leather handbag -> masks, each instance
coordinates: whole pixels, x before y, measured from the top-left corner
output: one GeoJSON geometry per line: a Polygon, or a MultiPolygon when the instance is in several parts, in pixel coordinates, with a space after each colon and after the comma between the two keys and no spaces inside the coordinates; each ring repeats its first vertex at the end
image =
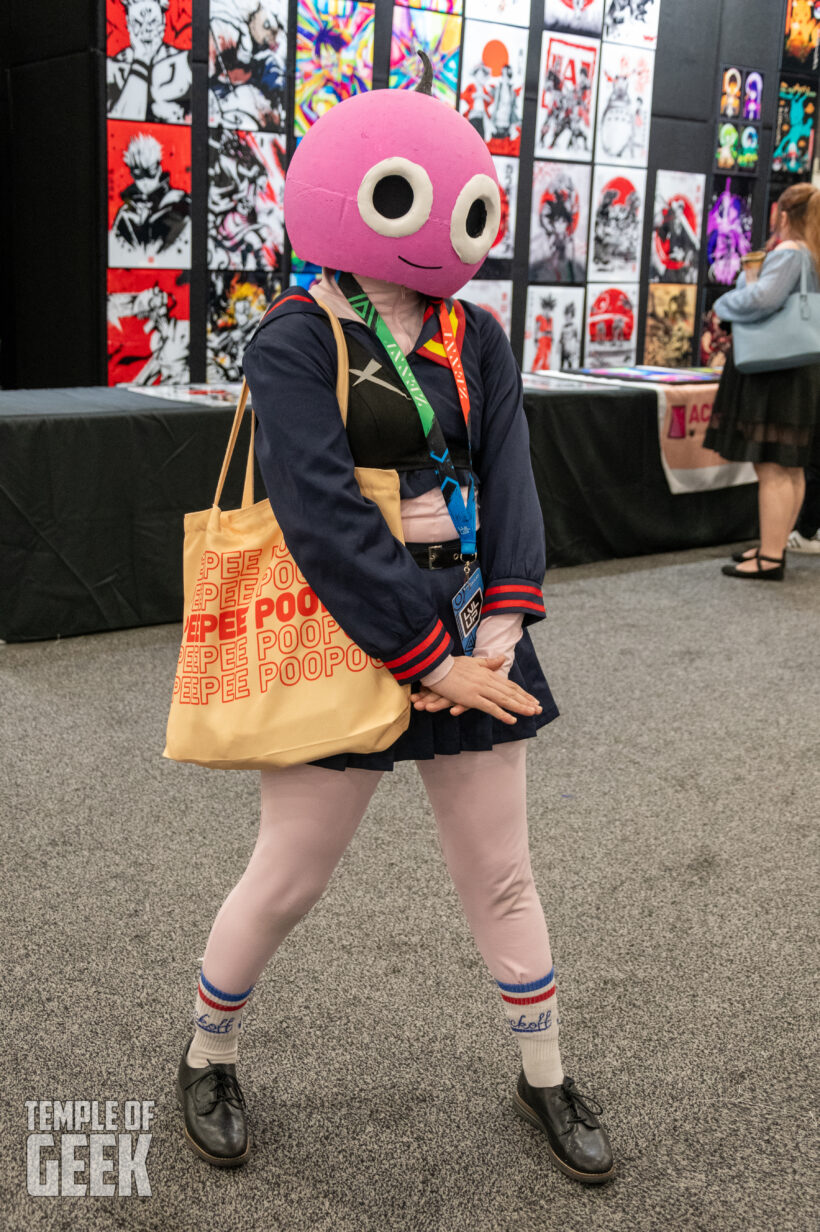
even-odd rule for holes
{"type": "MultiPolygon", "coordinates": [[[[211,510],[188,513],[184,521],[184,626],[167,727],[165,758],[217,768],[248,769],[291,766],[345,752],[368,753],[387,749],[409,725],[411,686],[399,684],[381,662],[370,657],[342,630],[308,584],[289,551],[269,500],[253,503],[254,423],[253,414],[241,509],[222,511],[219,503],[248,399],[248,385],[243,383],[211,510]]],[[[362,494],[377,504],[393,535],[403,541],[397,471],[357,467],[354,473],[362,494]]],[[[327,308],[338,354],[337,396],[342,420],[346,423],[348,395],[348,355],[341,324],[327,308]]]]}
{"type": "Polygon", "coordinates": [[[733,323],[732,332],[735,368],[743,374],[782,370],[820,363],[820,293],[808,291],[808,262],[813,258],[804,250],[799,291],[789,295],[782,307],[763,320],[755,323],[733,323]]]}

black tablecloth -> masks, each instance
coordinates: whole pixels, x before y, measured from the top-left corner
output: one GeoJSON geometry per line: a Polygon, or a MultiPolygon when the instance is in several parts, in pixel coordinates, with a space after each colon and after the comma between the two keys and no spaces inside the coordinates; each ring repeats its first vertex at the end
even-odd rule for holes
{"type": "Polygon", "coordinates": [[[757,484],[673,496],[662,469],[658,437],[657,393],[638,385],[627,390],[587,386],[525,394],[524,403],[530,429],[533,468],[545,522],[548,567],[577,564],[615,557],[639,555],[729,542],[754,537],[757,525],[757,484]]]}
{"type": "MultiPolygon", "coordinates": [[[[188,404],[106,388],[0,392],[0,637],[8,641],[36,640],[182,619],[182,545],[184,513],[211,505],[232,416],[231,409],[188,404]]],[[[579,389],[526,394],[534,468],[545,519],[550,566],[751,537],[755,524],[755,486],[687,496],[670,495],[659,462],[655,395],[645,390],[613,391],[579,389]]],[[[243,468],[238,457],[222,502],[225,507],[239,505],[243,468]]]]}

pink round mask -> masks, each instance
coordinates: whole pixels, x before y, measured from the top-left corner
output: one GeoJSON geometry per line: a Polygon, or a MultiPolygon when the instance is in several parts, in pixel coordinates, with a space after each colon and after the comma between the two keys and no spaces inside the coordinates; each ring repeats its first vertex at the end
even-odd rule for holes
{"type": "Polygon", "coordinates": [[[449,297],[474,276],[495,240],[500,223],[500,194],[492,158],[478,132],[456,111],[431,95],[405,90],[379,90],[354,96],[335,106],[317,121],[298,145],[287,174],[284,201],[285,222],[293,248],[302,259],[324,266],[403,285],[433,297],[449,297]]]}

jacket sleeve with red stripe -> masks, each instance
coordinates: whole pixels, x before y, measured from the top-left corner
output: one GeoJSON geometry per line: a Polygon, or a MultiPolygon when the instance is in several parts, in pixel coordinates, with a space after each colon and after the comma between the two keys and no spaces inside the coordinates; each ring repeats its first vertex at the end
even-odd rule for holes
{"type": "Polygon", "coordinates": [[[354,464],[335,394],[337,361],[334,339],[323,313],[311,312],[308,301],[307,311],[290,311],[277,318],[275,306],[246,350],[243,364],[257,421],[256,454],[267,493],[292,555],[313,590],[339,625],[365,652],[384,661],[398,681],[408,682],[434,669],[452,652],[452,640],[438,617],[423,572],[387,526],[377,506],[362,496],[354,477],[354,464]]]}
{"type": "Polygon", "coordinates": [[[481,313],[481,368],[484,391],[480,453],[474,457],[479,480],[481,560],[485,586],[483,617],[498,613],[520,613],[525,625],[545,617],[542,587],[546,564],[543,520],[531,465],[528,427],[524,413],[521,375],[504,331],[489,313],[481,313]]]}

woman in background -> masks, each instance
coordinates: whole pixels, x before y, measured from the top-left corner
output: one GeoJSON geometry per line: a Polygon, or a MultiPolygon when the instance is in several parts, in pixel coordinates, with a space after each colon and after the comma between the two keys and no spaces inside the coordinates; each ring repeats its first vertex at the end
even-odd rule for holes
{"type": "MultiPolygon", "coordinates": [[[[817,431],[820,402],[820,363],[792,369],[744,375],[737,371],[730,351],[727,357],[704,445],[730,461],[752,461],[759,480],[760,544],[734,556],[735,564],[722,567],[726,576],[750,580],[781,581],[784,576],[787,540],[798,518],[805,494],[804,468],[820,458],[820,435],[817,431]]],[[[799,285],[804,262],[808,267],[808,291],[820,292],[820,191],[806,183],[790,186],[779,199],[775,235],[757,280],[749,285],[743,273],[736,288],[721,296],[714,305],[715,314],[723,321],[749,323],[764,320],[782,306],[799,285]]]]}

